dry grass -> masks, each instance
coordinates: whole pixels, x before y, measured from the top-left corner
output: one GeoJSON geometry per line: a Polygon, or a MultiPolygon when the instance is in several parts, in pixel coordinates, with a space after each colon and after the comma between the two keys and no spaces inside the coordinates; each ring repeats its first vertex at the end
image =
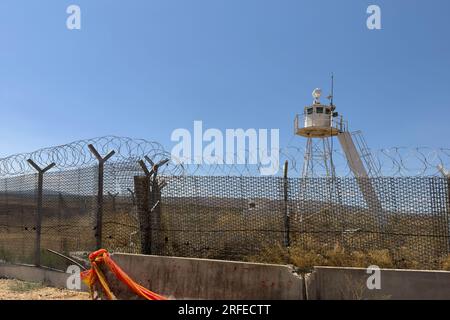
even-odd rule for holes
{"type": "Polygon", "coordinates": [[[449,256],[443,257],[441,260],[441,266],[442,270],[450,271],[450,254],[449,256]]]}
{"type": "Polygon", "coordinates": [[[296,246],[285,248],[280,245],[265,248],[258,254],[247,257],[249,261],[258,262],[289,264],[296,266],[300,272],[310,272],[314,266],[331,266],[354,267],[367,267],[371,265],[376,265],[383,268],[393,268],[394,264],[388,250],[372,250],[367,252],[357,251],[346,251],[337,243],[333,249],[318,250],[306,249],[296,246]]]}
{"type": "Polygon", "coordinates": [[[300,272],[305,273],[310,272],[314,266],[330,266],[353,267],[361,267],[365,268],[371,265],[376,265],[382,268],[417,269],[435,269],[450,270],[450,256],[446,256],[441,258],[438,265],[434,268],[429,268],[427,264],[421,263],[419,254],[408,248],[365,250],[367,251],[345,249],[338,241],[331,249],[327,244],[321,245],[311,238],[304,246],[294,245],[287,248],[279,244],[272,246],[266,246],[257,254],[246,257],[246,261],[285,264],[290,264],[296,266],[300,272]]]}

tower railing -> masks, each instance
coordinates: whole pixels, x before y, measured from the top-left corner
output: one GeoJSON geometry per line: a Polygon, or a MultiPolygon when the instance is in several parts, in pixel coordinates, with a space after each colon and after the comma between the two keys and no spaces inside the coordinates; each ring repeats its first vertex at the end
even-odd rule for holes
{"type": "MultiPolygon", "coordinates": [[[[344,118],[344,117],[340,115],[333,117],[330,115],[331,120],[330,123],[330,127],[338,130],[342,132],[348,131],[348,123],[344,118]]],[[[296,134],[297,133],[299,129],[305,128],[306,119],[308,115],[304,113],[302,114],[296,114],[294,121],[294,134],[296,134]]]]}

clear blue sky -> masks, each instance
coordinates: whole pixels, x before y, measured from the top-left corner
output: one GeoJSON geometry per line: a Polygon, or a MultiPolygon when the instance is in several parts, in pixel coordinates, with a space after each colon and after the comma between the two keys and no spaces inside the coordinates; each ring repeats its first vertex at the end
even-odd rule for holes
{"type": "Polygon", "coordinates": [[[98,0],[46,1],[0,0],[0,104],[2,121],[0,127],[0,156],[68,142],[79,139],[111,134],[156,140],[171,148],[170,135],[175,128],[192,128],[193,120],[202,120],[207,128],[280,128],[282,146],[291,141],[294,115],[312,100],[310,91],[320,86],[328,93],[330,71],[336,73],[335,100],[339,111],[347,117],[352,130],[362,129],[371,148],[398,146],[422,146],[449,147],[450,123],[450,0],[382,0],[309,1],[291,0],[152,0],[108,1],[98,0]],[[378,4],[382,10],[382,31],[369,31],[366,27],[366,9],[369,4],[378,4]],[[66,7],[71,4],[80,5],[82,12],[82,31],[71,31],[66,28],[66,7]]]}

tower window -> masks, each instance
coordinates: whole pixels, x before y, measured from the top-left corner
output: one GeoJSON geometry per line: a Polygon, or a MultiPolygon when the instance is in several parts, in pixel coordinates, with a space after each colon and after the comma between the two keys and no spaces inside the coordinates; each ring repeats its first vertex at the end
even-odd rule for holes
{"type": "Polygon", "coordinates": [[[313,112],[313,108],[308,108],[307,110],[307,114],[312,114],[313,112]]]}
{"type": "Polygon", "coordinates": [[[332,111],[328,108],[327,109],[326,107],[325,112],[328,116],[331,112],[332,111]]]}
{"type": "Polygon", "coordinates": [[[324,109],[323,107],[316,107],[316,113],[318,113],[322,114],[324,109]]]}

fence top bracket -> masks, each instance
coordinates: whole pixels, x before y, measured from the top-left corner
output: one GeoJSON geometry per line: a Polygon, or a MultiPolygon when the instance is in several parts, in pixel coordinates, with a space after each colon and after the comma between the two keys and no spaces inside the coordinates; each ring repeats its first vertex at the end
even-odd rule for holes
{"type": "Polygon", "coordinates": [[[146,156],[144,156],[144,159],[152,166],[150,171],[147,166],[143,160],[139,160],[138,162],[143,170],[146,176],[150,177],[153,175],[155,175],[156,176],[158,172],[158,169],[169,161],[167,158],[160,161],[156,164],[154,163],[150,157],[146,156]]]}
{"type": "Polygon", "coordinates": [[[148,170],[147,166],[143,160],[139,160],[138,162],[144,172],[147,177],[150,177],[152,173],[148,170]]]}
{"type": "Polygon", "coordinates": [[[54,162],[50,164],[44,168],[42,168],[31,159],[28,159],[27,162],[37,171],[42,174],[46,172],[55,166],[57,165],[54,162]]]}
{"type": "Polygon", "coordinates": [[[108,153],[105,157],[102,157],[92,144],[89,144],[88,147],[91,152],[92,153],[93,153],[96,158],[99,162],[99,163],[103,163],[105,162],[115,154],[115,151],[113,150],[108,153]]]}

